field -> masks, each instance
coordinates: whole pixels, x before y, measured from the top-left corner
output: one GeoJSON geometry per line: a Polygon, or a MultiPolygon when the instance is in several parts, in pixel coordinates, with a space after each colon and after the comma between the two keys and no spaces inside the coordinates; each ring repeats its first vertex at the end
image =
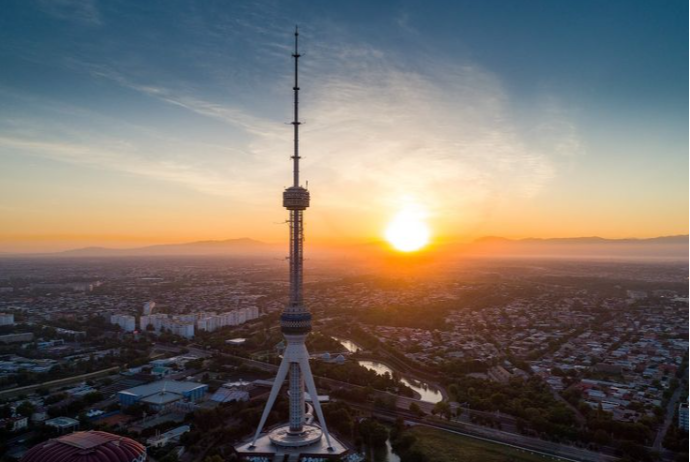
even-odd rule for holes
{"type": "Polygon", "coordinates": [[[417,438],[416,446],[422,450],[428,457],[430,462],[542,462],[555,459],[551,457],[544,457],[501,445],[483,441],[427,427],[415,427],[411,430],[417,438]]]}

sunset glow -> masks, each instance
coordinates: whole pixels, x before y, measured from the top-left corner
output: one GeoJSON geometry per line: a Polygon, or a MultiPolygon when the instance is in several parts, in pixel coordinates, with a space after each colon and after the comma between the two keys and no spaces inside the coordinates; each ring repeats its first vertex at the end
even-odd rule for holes
{"type": "Polygon", "coordinates": [[[430,235],[430,231],[423,218],[423,214],[419,211],[411,208],[406,208],[399,212],[389,224],[385,233],[386,240],[396,249],[403,252],[410,252],[419,250],[424,247],[429,243],[430,235]]]}

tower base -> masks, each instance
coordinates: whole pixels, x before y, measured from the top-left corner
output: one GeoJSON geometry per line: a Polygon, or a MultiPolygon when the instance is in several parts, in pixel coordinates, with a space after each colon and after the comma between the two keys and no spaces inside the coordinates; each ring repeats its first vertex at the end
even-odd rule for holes
{"type": "Polygon", "coordinates": [[[268,437],[275,446],[284,447],[300,447],[309,446],[319,441],[323,435],[323,433],[321,429],[315,426],[309,425],[305,425],[302,432],[298,433],[290,433],[288,424],[274,429],[268,433],[268,437]]]}
{"type": "Polygon", "coordinates": [[[305,425],[304,432],[297,434],[289,434],[289,425],[285,424],[277,427],[259,437],[252,446],[251,440],[236,446],[235,450],[242,460],[248,460],[283,461],[286,455],[290,456],[289,460],[299,460],[304,457],[310,457],[325,460],[341,460],[348,452],[347,446],[339,441],[334,435],[330,435],[331,448],[329,448],[321,428],[315,425],[305,425]]]}

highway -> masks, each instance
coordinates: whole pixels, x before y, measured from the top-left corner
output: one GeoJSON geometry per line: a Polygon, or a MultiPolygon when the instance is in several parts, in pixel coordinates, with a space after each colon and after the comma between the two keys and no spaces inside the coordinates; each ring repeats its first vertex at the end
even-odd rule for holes
{"type": "Polygon", "coordinates": [[[119,366],[115,366],[101,370],[75,376],[67,377],[46,382],[15,388],[0,391],[0,398],[5,399],[14,397],[23,394],[29,394],[39,388],[49,388],[61,385],[67,385],[85,381],[88,379],[104,376],[119,371],[119,366]]]}

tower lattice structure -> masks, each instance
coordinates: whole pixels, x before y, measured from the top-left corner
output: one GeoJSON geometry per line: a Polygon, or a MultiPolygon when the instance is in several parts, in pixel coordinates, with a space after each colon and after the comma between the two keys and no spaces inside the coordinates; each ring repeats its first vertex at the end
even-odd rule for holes
{"type": "Polygon", "coordinates": [[[305,340],[312,328],[312,315],[304,304],[303,289],[304,214],[310,203],[310,195],[308,190],[300,185],[299,154],[299,84],[298,75],[300,55],[298,49],[299,31],[295,29],[294,70],[294,118],[292,122],[294,132],[293,173],[293,184],[283,191],[283,205],[289,212],[290,239],[289,268],[290,293],[288,303],[280,317],[281,328],[286,344],[286,348],[259,424],[250,446],[253,447],[259,437],[284,381],[289,375],[289,420],[287,432],[282,432],[282,436],[271,438],[274,444],[281,446],[307,446],[318,441],[325,436],[328,449],[333,450],[331,440],[319,401],[314,380],[309,363],[309,354],[305,345],[305,340]],[[320,423],[320,428],[306,423],[305,416],[305,385],[320,423]]]}

